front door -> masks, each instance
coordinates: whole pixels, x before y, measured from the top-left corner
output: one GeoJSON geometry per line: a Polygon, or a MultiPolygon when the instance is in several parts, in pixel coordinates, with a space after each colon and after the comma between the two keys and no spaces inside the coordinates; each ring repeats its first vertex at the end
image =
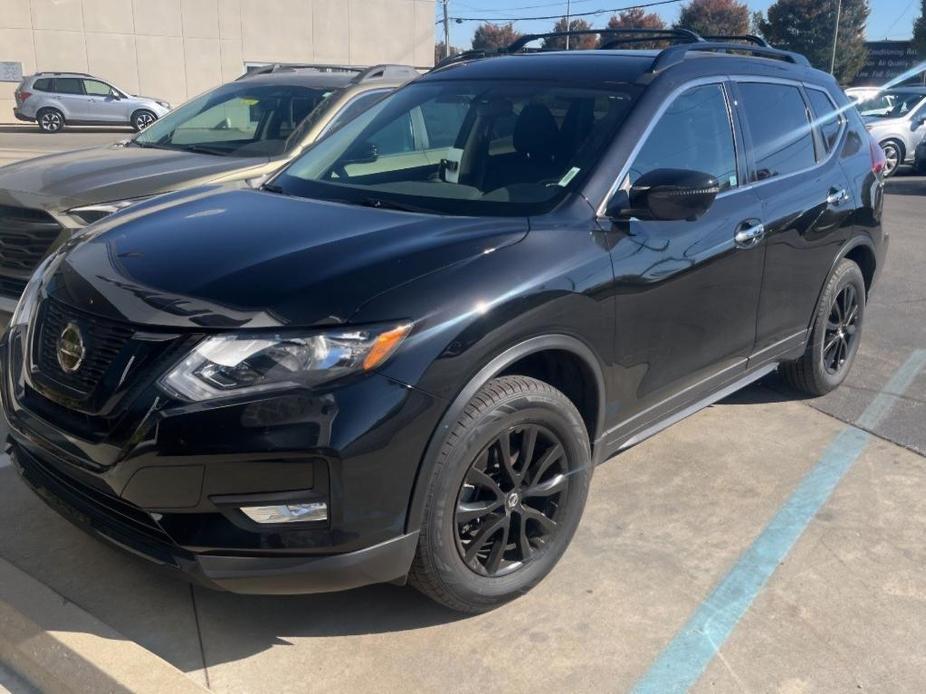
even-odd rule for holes
{"type": "Polygon", "coordinates": [[[656,169],[682,169],[706,172],[717,178],[722,189],[709,211],[697,221],[656,221],[635,219],[615,223],[615,245],[612,252],[616,297],[616,387],[619,392],[617,426],[608,436],[612,443],[629,437],[744,376],[747,359],[754,346],[763,257],[761,206],[753,191],[742,186],[741,174],[745,165],[736,136],[727,86],[719,82],[694,87],[676,97],[662,114],[635,157],[621,186],[628,189],[641,175],[656,169]]]}
{"type": "Polygon", "coordinates": [[[129,121],[129,115],[125,113],[126,108],[122,99],[118,97],[111,86],[98,80],[85,79],[83,82],[85,94],[86,112],[85,120],[114,123],[124,123],[129,121]]]}

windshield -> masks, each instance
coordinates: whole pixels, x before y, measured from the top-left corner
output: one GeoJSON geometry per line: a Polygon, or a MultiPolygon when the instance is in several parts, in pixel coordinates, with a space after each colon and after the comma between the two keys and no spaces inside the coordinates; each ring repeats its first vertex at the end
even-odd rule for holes
{"type": "Polygon", "coordinates": [[[246,82],[235,82],[195,98],[151,125],[134,139],[135,145],[240,157],[270,157],[280,155],[293,145],[294,141],[286,142],[300,124],[330,94],[330,90],[315,89],[297,86],[269,85],[250,85],[246,82]]]}
{"type": "Polygon", "coordinates": [[[916,108],[918,104],[926,99],[926,95],[917,93],[892,93],[880,95],[857,105],[861,115],[872,118],[896,118],[903,117],[916,108]]]}
{"type": "Polygon", "coordinates": [[[271,191],[325,200],[443,214],[480,215],[532,215],[549,210],[587,178],[626,117],[640,89],[630,85],[582,86],[543,82],[464,81],[464,80],[418,82],[394,93],[309,149],[266,187],[271,191]]]}

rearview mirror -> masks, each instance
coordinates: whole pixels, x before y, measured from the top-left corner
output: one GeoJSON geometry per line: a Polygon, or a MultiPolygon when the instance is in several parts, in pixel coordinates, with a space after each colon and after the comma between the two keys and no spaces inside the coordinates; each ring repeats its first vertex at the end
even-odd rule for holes
{"type": "Polygon", "coordinates": [[[656,169],[643,175],[633,184],[628,192],[616,195],[609,206],[608,216],[622,218],[636,217],[642,219],[669,221],[683,220],[694,221],[704,215],[710,208],[721,188],[715,176],[702,172],[678,169],[656,169]]]}

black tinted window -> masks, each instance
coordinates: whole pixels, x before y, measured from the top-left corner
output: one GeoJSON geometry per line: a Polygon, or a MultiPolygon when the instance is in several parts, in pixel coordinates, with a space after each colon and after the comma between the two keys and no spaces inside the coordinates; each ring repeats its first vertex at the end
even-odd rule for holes
{"type": "Polygon", "coordinates": [[[723,90],[720,85],[706,85],[692,89],[678,97],[663,114],[635,159],[630,171],[630,182],[634,183],[639,177],[655,169],[673,168],[704,172],[715,176],[724,190],[737,186],[736,158],[733,135],[723,90]]]}
{"type": "Polygon", "coordinates": [[[59,93],[68,94],[83,94],[83,89],[81,80],[73,78],[56,78],[54,81],[55,86],[54,91],[59,93]]]}
{"type": "Polygon", "coordinates": [[[826,154],[833,150],[842,125],[843,119],[837,112],[834,104],[826,93],[810,88],[807,92],[813,110],[817,125],[823,137],[826,154]]]}
{"type": "Polygon", "coordinates": [[[815,165],[815,155],[812,132],[805,104],[798,87],[782,84],[744,83],[740,85],[744,110],[752,141],[756,166],[755,179],[760,180],[796,172],[815,165]]]}
{"type": "Polygon", "coordinates": [[[35,81],[33,85],[33,90],[40,91],[52,91],[52,80],[47,78],[43,78],[35,81]]]}

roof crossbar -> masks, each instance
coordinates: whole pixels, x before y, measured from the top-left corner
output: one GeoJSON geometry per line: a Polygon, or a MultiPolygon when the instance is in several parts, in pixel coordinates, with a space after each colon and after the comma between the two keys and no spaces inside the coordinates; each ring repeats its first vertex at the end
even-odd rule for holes
{"type": "Polygon", "coordinates": [[[709,35],[701,37],[708,42],[724,42],[741,41],[754,44],[766,48],[772,48],[772,46],[764,39],[758,36],[750,34],[745,34],[743,35],[709,35]]]}
{"type": "Polygon", "coordinates": [[[598,29],[562,31],[533,34],[525,34],[502,50],[506,53],[513,53],[523,50],[529,43],[541,39],[580,36],[587,35],[644,34],[652,38],[653,34],[660,34],[657,38],[683,40],[689,42],[699,42],[703,40],[699,35],[692,31],[685,29],[656,29],[634,28],[621,28],[613,29],[598,29]]]}

